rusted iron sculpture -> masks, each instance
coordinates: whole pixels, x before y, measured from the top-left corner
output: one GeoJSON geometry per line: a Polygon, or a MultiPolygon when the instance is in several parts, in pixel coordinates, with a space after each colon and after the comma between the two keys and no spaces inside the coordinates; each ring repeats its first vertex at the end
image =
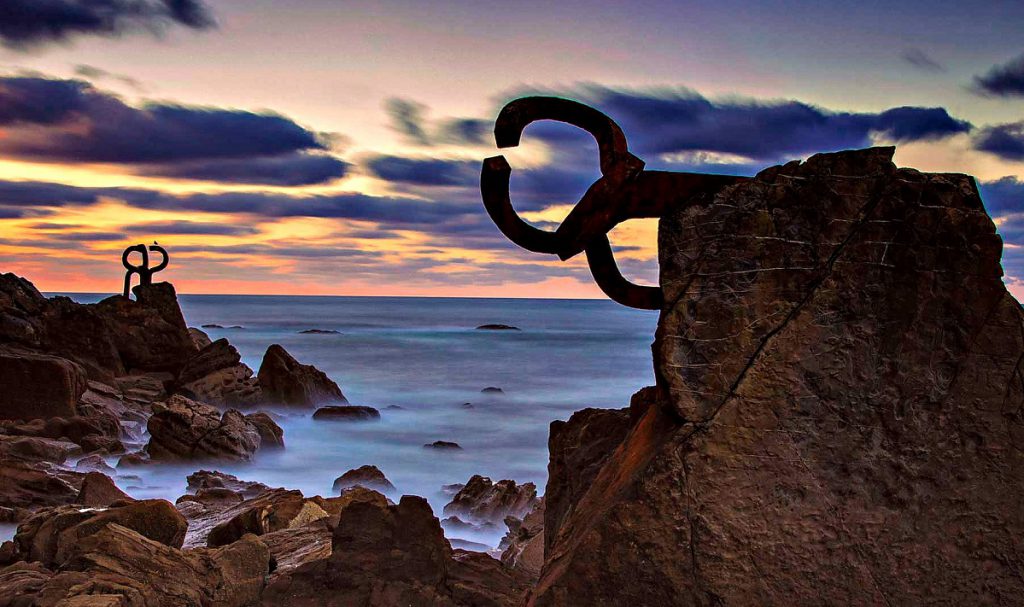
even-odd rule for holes
{"type": "Polygon", "coordinates": [[[625,278],[616,265],[607,233],[619,223],[632,218],[660,218],[669,210],[686,204],[699,194],[712,194],[722,188],[746,178],[733,176],[644,170],[645,163],[629,152],[625,136],[617,124],[598,110],[571,100],[551,97],[526,97],[508,103],[498,115],[494,131],[498,148],[516,147],[526,126],[537,120],[555,120],[573,125],[590,133],[599,145],[601,177],[591,186],[555,232],[541,230],[525,222],[514,210],[509,195],[510,166],[503,155],[484,159],[481,177],[481,192],[487,212],[504,235],[522,248],[535,252],[556,255],[564,261],[582,252],[586,253],[589,267],[595,281],[606,295],[620,304],[641,309],[661,309],[663,300],[661,288],[636,285],[625,278]]]}
{"type": "Polygon", "coordinates": [[[131,279],[133,274],[138,274],[140,286],[152,284],[152,278],[153,274],[162,270],[168,265],[169,258],[165,249],[155,242],[148,246],[140,244],[127,247],[122,254],[122,263],[127,270],[124,281],[124,291],[123,295],[126,299],[130,297],[131,279]],[[162,254],[162,261],[154,267],[149,268],[149,250],[162,254]],[[136,266],[129,261],[129,255],[135,251],[142,255],[142,263],[136,266]]]}

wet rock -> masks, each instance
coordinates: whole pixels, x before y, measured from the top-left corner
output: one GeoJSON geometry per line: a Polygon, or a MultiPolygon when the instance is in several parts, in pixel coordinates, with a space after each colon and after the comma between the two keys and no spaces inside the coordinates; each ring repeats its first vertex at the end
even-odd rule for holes
{"type": "Polygon", "coordinates": [[[214,547],[228,544],[237,540],[246,534],[262,535],[283,529],[301,526],[317,520],[326,518],[330,515],[314,501],[303,497],[301,492],[275,489],[233,506],[217,514],[215,518],[198,521],[197,528],[189,539],[196,545],[201,541],[202,531],[207,528],[206,542],[208,546],[214,547]]]}
{"type": "Polygon", "coordinates": [[[67,472],[61,472],[45,462],[21,462],[0,460],[0,505],[9,508],[30,510],[70,503],[77,497],[83,475],[67,472]]]}
{"type": "Polygon", "coordinates": [[[222,414],[213,407],[175,394],[165,402],[153,404],[153,414],[147,424],[151,437],[146,450],[152,460],[194,460],[213,459],[233,461],[248,461],[261,444],[260,434],[256,426],[246,420],[242,414],[235,410],[229,410],[222,414]]]}
{"type": "Polygon", "coordinates": [[[397,506],[363,502],[352,504],[342,511],[332,536],[332,552],[328,558],[309,562],[275,578],[267,587],[262,598],[262,605],[327,606],[383,604],[392,605],[514,605],[522,590],[501,563],[476,560],[490,556],[465,553],[469,562],[463,562],[454,555],[424,498],[405,495],[397,506]]]}
{"type": "Polygon", "coordinates": [[[481,390],[481,393],[486,394],[490,394],[495,395],[500,394],[504,395],[504,391],[500,388],[491,386],[492,387],[486,387],[481,390]]]}
{"type": "Polygon", "coordinates": [[[260,541],[267,546],[276,565],[267,582],[272,583],[278,577],[291,572],[304,564],[325,559],[331,555],[332,547],[331,543],[333,531],[326,517],[303,525],[274,531],[260,536],[260,541]]]}
{"type": "Polygon", "coordinates": [[[258,404],[262,399],[261,392],[251,369],[241,361],[240,353],[225,339],[220,338],[193,355],[184,366],[178,376],[175,391],[211,405],[220,406],[237,406],[246,407],[258,404]]]}
{"type": "Polygon", "coordinates": [[[0,435],[0,459],[13,461],[17,460],[29,462],[47,461],[59,464],[63,463],[71,456],[81,452],[80,447],[73,442],[28,436],[8,436],[0,435]]]}
{"type": "Polygon", "coordinates": [[[316,420],[335,421],[375,421],[380,419],[380,414],[374,407],[347,405],[345,406],[333,406],[321,407],[314,412],[312,418],[316,420]]]}
{"type": "Polygon", "coordinates": [[[327,498],[316,496],[309,498],[331,516],[329,523],[332,529],[336,524],[341,511],[349,505],[356,502],[369,502],[383,507],[391,503],[384,495],[376,491],[359,486],[343,491],[342,496],[327,498]]]}
{"type": "Polygon", "coordinates": [[[132,530],[151,540],[175,548],[180,548],[184,539],[187,526],[186,519],[166,500],[141,500],[135,501],[116,502],[105,508],[83,508],[76,506],[62,506],[37,512],[20,525],[14,541],[20,559],[39,562],[48,567],[61,566],[71,557],[79,544],[108,525],[115,524],[132,530]]]}
{"type": "Polygon", "coordinates": [[[432,443],[424,444],[424,448],[436,449],[441,450],[462,450],[462,447],[458,443],[447,441],[438,440],[432,443]]]}
{"type": "Polygon", "coordinates": [[[76,415],[78,400],[87,388],[86,371],[79,365],[65,358],[4,347],[0,347],[0,419],[21,420],[56,417],[68,417],[76,415]]]}
{"type": "MultiPolygon", "coordinates": [[[[895,168],[891,148],[817,156],[764,171],[758,177],[674,210],[660,221],[659,248],[665,301],[653,350],[661,396],[632,421],[628,433],[567,511],[529,605],[598,604],[905,604],[1016,603],[1024,591],[1020,563],[983,554],[1013,554],[1024,531],[1024,505],[1012,488],[1024,483],[1022,362],[1024,358],[1024,317],[1001,281],[1001,242],[970,177],[895,168]]],[[[548,508],[552,506],[555,478],[549,481],[548,508]]]]}
{"type": "Polygon", "coordinates": [[[210,324],[205,324],[200,326],[204,329],[224,329],[225,327],[219,324],[212,323],[210,324]]]}
{"type": "Polygon", "coordinates": [[[477,327],[476,326],[476,330],[499,331],[521,331],[518,327],[513,326],[504,324],[485,324],[477,327]]]}
{"type": "Polygon", "coordinates": [[[93,471],[86,474],[75,503],[94,508],[105,508],[117,502],[129,501],[133,499],[118,488],[112,479],[104,473],[93,471]]]}
{"type": "Polygon", "coordinates": [[[115,474],[115,469],[109,465],[103,457],[97,454],[93,454],[82,458],[75,463],[75,470],[83,473],[94,472],[101,472],[105,474],[115,474]]]}
{"type": "Polygon", "coordinates": [[[133,468],[154,465],[158,463],[151,459],[143,452],[135,452],[126,454],[119,458],[116,468],[119,469],[133,468]]]}
{"type": "Polygon", "coordinates": [[[257,412],[257,413],[245,415],[245,420],[255,427],[261,439],[260,448],[267,449],[280,448],[284,448],[284,430],[272,419],[270,415],[264,412],[257,412]]]}
{"type": "Polygon", "coordinates": [[[196,350],[198,351],[203,349],[212,344],[212,340],[207,333],[197,328],[189,327],[188,331],[196,350]]]}
{"type": "Polygon", "coordinates": [[[537,502],[532,510],[522,519],[506,516],[505,523],[509,531],[498,546],[503,549],[500,560],[512,569],[521,571],[532,579],[537,579],[544,564],[544,530],[545,500],[542,498],[537,502]]]}
{"type": "Polygon", "coordinates": [[[309,407],[330,403],[344,403],[348,402],[335,382],[314,366],[301,364],[279,345],[273,344],[267,349],[258,373],[258,382],[268,402],[281,405],[309,407]]]}
{"type": "Polygon", "coordinates": [[[299,334],[327,335],[336,334],[340,334],[340,332],[335,330],[315,329],[306,329],[306,330],[299,331],[299,334]]]}
{"type": "Polygon", "coordinates": [[[444,515],[455,516],[474,524],[487,523],[500,526],[508,515],[521,519],[533,508],[537,501],[536,487],[532,482],[519,485],[513,480],[502,480],[495,483],[489,478],[475,474],[444,508],[444,515]]]}
{"type": "Polygon", "coordinates": [[[359,486],[384,493],[388,493],[396,491],[395,487],[386,477],[382,471],[375,466],[369,465],[365,465],[358,468],[349,470],[335,480],[332,486],[332,490],[336,493],[340,493],[348,489],[359,486]]]}
{"type": "Polygon", "coordinates": [[[252,498],[267,491],[271,488],[262,483],[240,480],[233,475],[216,471],[200,470],[187,476],[187,490],[196,492],[202,489],[227,489],[240,495],[245,498],[252,498]]]}

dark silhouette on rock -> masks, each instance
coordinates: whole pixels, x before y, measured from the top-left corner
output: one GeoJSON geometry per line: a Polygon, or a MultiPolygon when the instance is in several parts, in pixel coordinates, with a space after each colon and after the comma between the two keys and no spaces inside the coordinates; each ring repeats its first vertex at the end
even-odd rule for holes
{"type": "Polygon", "coordinates": [[[127,270],[124,281],[123,298],[129,299],[132,275],[138,274],[140,286],[147,286],[152,284],[152,275],[165,269],[169,261],[168,254],[164,248],[155,243],[148,246],[141,244],[127,247],[122,254],[122,264],[127,270]],[[156,266],[150,267],[149,250],[162,254],[162,260],[156,266]],[[142,260],[140,264],[134,264],[129,261],[131,253],[140,253],[142,260]]]}
{"type": "Polygon", "coordinates": [[[280,345],[274,344],[267,349],[258,373],[259,385],[267,402],[275,404],[304,407],[314,407],[322,404],[343,403],[348,402],[337,384],[321,371],[312,365],[301,364],[280,345]]]}
{"type": "Polygon", "coordinates": [[[548,557],[528,605],[599,604],[662,605],[725,604],[904,604],[1017,603],[1024,589],[1021,563],[987,556],[1014,553],[1014,539],[1024,534],[1024,503],[1011,488],[1024,484],[1024,455],[1016,445],[1024,434],[1022,364],[1024,357],[1024,316],[1001,280],[1001,242],[970,177],[895,168],[891,147],[823,155],[765,170],[755,178],[704,195],[667,213],[661,220],[659,240],[664,305],[654,346],[657,385],[635,396],[629,415],[577,414],[565,425],[553,425],[545,530],[548,557]]]}
{"type": "Polygon", "coordinates": [[[314,412],[312,418],[316,420],[333,421],[375,421],[380,419],[380,414],[374,407],[364,406],[344,405],[346,406],[333,406],[321,407],[314,412]]]}

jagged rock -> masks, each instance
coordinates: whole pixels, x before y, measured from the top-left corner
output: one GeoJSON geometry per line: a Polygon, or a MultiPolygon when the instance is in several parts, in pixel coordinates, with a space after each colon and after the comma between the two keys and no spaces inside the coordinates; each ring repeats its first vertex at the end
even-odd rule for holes
{"type": "Polygon", "coordinates": [[[408,605],[468,606],[477,605],[511,606],[516,604],[524,587],[513,574],[499,562],[484,555],[464,552],[455,557],[426,501],[420,497],[404,496],[398,505],[361,502],[351,504],[342,511],[332,536],[332,552],[328,558],[309,562],[276,577],[263,592],[262,604],[267,606],[287,604],[291,606],[408,605]]]}
{"type": "Polygon", "coordinates": [[[48,567],[61,566],[72,556],[78,544],[107,526],[113,524],[128,528],[154,541],[176,548],[181,548],[187,526],[185,518],[166,500],[129,500],[104,508],[83,508],[76,506],[62,506],[37,512],[20,525],[14,539],[18,555],[21,560],[37,561],[48,567]]]}
{"type": "Polygon", "coordinates": [[[190,606],[243,607],[256,603],[270,568],[270,551],[256,538],[251,535],[225,548],[182,551],[152,540],[118,524],[109,524],[73,547],[70,556],[56,573],[31,563],[19,563],[0,571],[0,601],[9,593],[18,597],[17,605],[36,605],[40,607],[94,607],[110,605],[121,607],[190,606]]]}
{"type": "Polygon", "coordinates": [[[74,473],[60,473],[48,464],[41,462],[20,462],[0,460],[0,505],[9,508],[33,510],[39,508],[71,503],[78,496],[82,476],[74,473]]]}
{"type": "Polygon", "coordinates": [[[227,489],[240,495],[245,498],[252,498],[267,491],[271,488],[262,483],[240,480],[233,475],[216,471],[200,470],[187,476],[187,490],[196,492],[202,489],[227,489]]]}
{"type": "Polygon", "coordinates": [[[64,358],[17,349],[0,347],[0,419],[27,420],[42,418],[75,416],[77,412],[77,402],[88,386],[85,371],[80,365],[64,358]]]}
{"type": "Polygon", "coordinates": [[[230,492],[221,489],[219,493],[210,494],[210,490],[203,490],[195,495],[179,498],[177,506],[189,521],[189,530],[184,542],[186,547],[205,545],[213,547],[228,544],[237,540],[246,534],[262,535],[283,529],[301,526],[319,519],[326,518],[330,515],[314,500],[306,498],[298,490],[270,489],[255,497],[239,501],[230,497],[230,492]]]}
{"type": "Polygon", "coordinates": [[[268,548],[277,566],[270,576],[269,582],[282,575],[293,571],[304,564],[328,558],[332,550],[331,541],[333,530],[329,523],[329,518],[325,517],[304,525],[273,531],[259,537],[268,548]]]}
{"type": "Polygon", "coordinates": [[[188,331],[193,343],[197,351],[203,349],[212,344],[212,341],[208,334],[200,329],[189,326],[188,331]]]}
{"type": "Polygon", "coordinates": [[[524,518],[506,517],[505,522],[509,530],[499,546],[504,549],[501,555],[501,561],[511,568],[521,571],[532,579],[537,579],[544,563],[544,531],[545,501],[542,497],[524,518]]]}
{"type": "Polygon", "coordinates": [[[102,472],[93,471],[86,474],[78,495],[75,499],[75,503],[94,508],[104,508],[121,501],[133,501],[131,497],[119,489],[111,478],[102,472]]]}
{"type": "Polygon", "coordinates": [[[332,529],[336,525],[338,516],[342,510],[352,503],[357,502],[368,502],[376,504],[383,507],[391,503],[385,496],[377,491],[358,486],[347,490],[340,496],[336,497],[326,498],[315,496],[310,499],[323,509],[331,518],[332,522],[330,525],[332,529]]]}
{"type": "Polygon", "coordinates": [[[236,410],[229,410],[222,414],[213,407],[175,394],[165,402],[153,404],[153,414],[148,423],[151,438],[145,450],[153,460],[170,460],[215,459],[233,461],[248,461],[259,447],[261,439],[258,429],[236,410]]]}
{"type": "Polygon", "coordinates": [[[59,464],[63,463],[71,456],[81,452],[80,447],[73,442],[28,436],[12,436],[0,435],[0,459],[11,461],[16,460],[28,462],[46,461],[59,464]]]}
{"type": "Polygon", "coordinates": [[[386,477],[382,471],[375,466],[369,465],[365,465],[356,469],[352,469],[346,472],[335,480],[332,486],[332,490],[337,493],[341,493],[350,488],[360,486],[365,488],[387,493],[396,491],[395,487],[386,477]]]}
{"type": "MultiPolygon", "coordinates": [[[[729,605],[750,604],[1015,604],[1024,593],[1024,569],[1018,559],[995,556],[1017,554],[1024,531],[1024,504],[1015,488],[1023,485],[1024,316],[1001,282],[1001,242],[969,176],[925,174],[892,166],[890,148],[818,156],[773,169],[663,216],[658,237],[665,302],[654,347],[659,398],[634,418],[626,437],[609,455],[591,483],[573,496],[529,604],[729,605]]],[[[557,480],[551,478],[548,493],[549,521],[557,480]]]]}
{"type": "Polygon", "coordinates": [[[164,371],[174,374],[179,372],[187,360],[197,351],[182,315],[173,285],[166,281],[147,285],[137,285],[133,289],[136,299],[132,301],[120,296],[112,296],[95,305],[96,309],[106,320],[111,338],[117,350],[126,371],[164,371]]]}
{"type": "Polygon", "coordinates": [[[24,423],[15,423],[11,422],[0,424],[4,433],[14,436],[22,436],[58,440],[69,440],[80,446],[82,451],[89,452],[94,451],[96,445],[102,445],[115,450],[120,443],[119,438],[120,426],[116,418],[102,411],[90,411],[90,416],[54,417],[47,419],[37,419],[24,423]]]}
{"type": "Polygon", "coordinates": [[[93,472],[101,472],[105,474],[115,474],[115,469],[109,465],[103,457],[97,454],[93,454],[82,458],[75,463],[75,471],[86,473],[93,472]]]}
{"type": "Polygon", "coordinates": [[[477,525],[487,523],[494,525],[502,524],[506,517],[511,516],[521,519],[531,510],[537,501],[536,485],[528,482],[518,486],[514,480],[502,480],[495,483],[489,478],[475,474],[444,508],[443,512],[447,516],[456,516],[463,520],[477,525]]]}
{"type": "Polygon", "coordinates": [[[282,405],[312,407],[327,403],[344,403],[348,402],[336,383],[316,367],[299,363],[281,345],[273,344],[267,349],[258,373],[258,382],[268,403],[282,405]]]}
{"type": "Polygon", "coordinates": [[[192,356],[186,363],[177,378],[176,391],[209,404],[219,406],[240,406],[245,407],[258,404],[262,399],[260,388],[253,376],[252,370],[241,361],[240,354],[224,337],[213,342],[192,356]]]}
{"type": "Polygon", "coordinates": [[[245,419],[256,428],[261,439],[260,448],[284,448],[284,431],[266,412],[258,412],[253,414],[245,415],[245,419]]]}
{"type": "Polygon", "coordinates": [[[343,406],[328,406],[317,409],[311,417],[316,420],[335,421],[374,421],[380,419],[380,414],[375,408],[367,406],[360,406],[347,405],[343,406]]]}

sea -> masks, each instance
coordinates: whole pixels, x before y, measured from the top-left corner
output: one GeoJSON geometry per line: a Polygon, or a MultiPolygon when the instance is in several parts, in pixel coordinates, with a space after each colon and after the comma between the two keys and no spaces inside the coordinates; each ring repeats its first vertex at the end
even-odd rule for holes
{"type": "MultiPolygon", "coordinates": [[[[252,463],[165,465],[129,469],[117,483],[133,497],[174,499],[185,493],[187,473],[211,467],[245,479],[302,491],[306,495],[332,495],[332,481],[347,470],[368,464],[378,466],[397,488],[392,500],[409,493],[427,498],[439,519],[450,497],[441,487],[466,481],[473,475],[535,483],[542,495],[547,478],[549,424],[586,407],[617,408],[626,407],[633,392],[654,382],[651,349],[658,313],[631,309],[603,300],[201,295],[178,296],[187,324],[195,327],[212,324],[240,328],[204,329],[212,339],[225,337],[239,350],[243,361],[256,371],[268,346],[279,343],[301,362],[315,365],[338,384],[351,404],[372,406],[381,411],[380,422],[314,422],[311,411],[268,406],[284,430],[285,450],[259,452],[252,463]],[[456,442],[463,448],[457,451],[428,449],[423,445],[439,440],[456,442]],[[519,331],[476,330],[479,325],[498,323],[515,326],[519,331]],[[303,334],[310,329],[339,332],[335,334],[303,334]],[[501,393],[482,393],[488,387],[501,388],[501,393]]],[[[504,529],[458,534],[463,539],[495,546],[504,529]]],[[[98,294],[67,294],[78,302],[91,303],[106,297],[98,294]]]]}

